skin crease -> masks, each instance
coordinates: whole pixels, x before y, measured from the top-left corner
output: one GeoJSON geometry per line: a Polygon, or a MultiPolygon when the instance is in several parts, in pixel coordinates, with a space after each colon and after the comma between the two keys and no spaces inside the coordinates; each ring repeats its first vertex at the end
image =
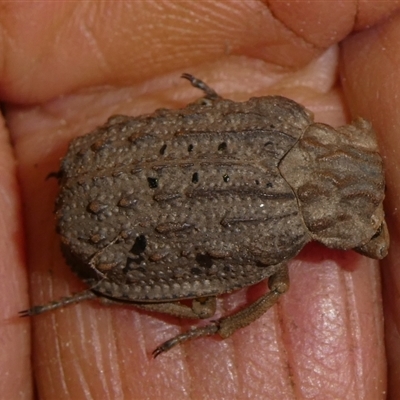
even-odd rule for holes
{"type": "MultiPolygon", "coordinates": [[[[6,106],[6,120],[10,136],[2,129],[1,209],[4,229],[1,269],[2,354],[0,391],[5,398],[31,398],[34,378],[40,399],[134,398],[163,399],[258,399],[375,399],[394,398],[398,391],[400,366],[398,293],[399,275],[396,269],[396,245],[398,238],[396,145],[399,39],[399,17],[393,10],[397,3],[345,2],[317,2],[307,9],[297,2],[187,2],[122,2],[110,7],[95,3],[62,3],[2,4],[0,54],[2,68],[0,94],[6,106]],[[150,353],[160,343],[194,323],[137,311],[129,307],[106,307],[91,301],[30,319],[17,319],[17,312],[28,307],[26,271],[29,276],[32,304],[42,303],[85,288],[71,272],[61,257],[52,211],[58,183],[45,177],[57,168],[71,138],[88,132],[112,114],[121,113],[136,115],[162,107],[181,107],[201,95],[178,76],[187,71],[206,81],[223,96],[240,101],[256,95],[280,94],[293,98],[314,111],[317,120],[337,125],[347,122],[352,113],[374,121],[387,170],[387,213],[392,242],[391,252],[382,265],[389,368],[386,372],[378,263],[352,253],[329,250],[315,244],[308,245],[290,266],[291,288],[278,305],[253,324],[224,341],[213,337],[190,342],[152,361],[150,353]],[[24,272],[23,227],[27,240],[28,269],[24,272]],[[32,367],[30,363],[29,324],[32,324],[32,367]],[[343,85],[336,80],[340,68],[343,85]],[[359,33],[346,38],[355,29],[359,33]],[[8,143],[11,136],[14,152],[8,143]]],[[[265,289],[264,282],[253,288],[221,298],[217,316],[259,296],[265,289]]]]}

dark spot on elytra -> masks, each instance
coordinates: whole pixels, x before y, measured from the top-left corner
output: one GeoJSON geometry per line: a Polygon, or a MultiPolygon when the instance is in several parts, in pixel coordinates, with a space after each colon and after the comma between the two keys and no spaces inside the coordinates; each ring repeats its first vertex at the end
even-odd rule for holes
{"type": "Polygon", "coordinates": [[[211,268],[213,264],[212,259],[208,254],[204,254],[198,253],[195,258],[197,263],[202,267],[209,268],[211,268]]]}
{"type": "Polygon", "coordinates": [[[193,173],[192,178],[192,183],[198,183],[199,181],[199,176],[198,172],[194,172],[196,173],[193,173]]]}
{"type": "Polygon", "coordinates": [[[223,267],[224,272],[231,272],[233,271],[233,267],[230,265],[228,264],[223,267]]]}
{"type": "Polygon", "coordinates": [[[158,178],[150,177],[148,177],[147,179],[149,187],[149,188],[154,189],[158,187],[158,178]]]}
{"type": "Polygon", "coordinates": [[[273,183],[269,182],[266,184],[267,189],[268,188],[272,188],[273,187],[273,183]]]}
{"type": "Polygon", "coordinates": [[[218,151],[225,151],[227,148],[227,143],[225,142],[221,142],[223,143],[220,143],[218,147],[218,151]]]}
{"type": "Polygon", "coordinates": [[[255,180],[256,185],[260,185],[260,181],[259,180],[255,180]]]}
{"type": "Polygon", "coordinates": [[[189,144],[187,149],[189,153],[193,151],[194,146],[191,144],[189,144]]]}
{"type": "Polygon", "coordinates": [[[167,146],[165,143],[160,149],[160,155],[164,155],[166,150],[167,146]]]}
{"type": "Polygon", "coordinates": [[[137,265],[140,265],[144,260],[142,253],[146,250],[147,242],[146,236],[142,235],[140,235],[136,237],[135,242],[132,247],[127,257],[125,267],[124,269],[129,270],[131,269],[130,264],[133,263],[137,265]]]}
{"type": "Polygon", "coordinates": [[[224,174],[226,175],[223,175],[223,178],[224,182],[227,182],[225,183],[229,182],[230,178],[228,174],[224,174]]]}
{"type": "Polygon", "coordinates": [[[191,269],[191,274],[196,275],[200,275],[202,271],[198,267],[194,267],[192,268],[191,269]]]}
{"type": "Polygon", "coordinates": [[[132,247],[130,251],[131,253],[135,255],[139,255],[145,251],[147,244],[147,240],[145,235],[140,235],[136,237],[135,242],[132,247]]]}

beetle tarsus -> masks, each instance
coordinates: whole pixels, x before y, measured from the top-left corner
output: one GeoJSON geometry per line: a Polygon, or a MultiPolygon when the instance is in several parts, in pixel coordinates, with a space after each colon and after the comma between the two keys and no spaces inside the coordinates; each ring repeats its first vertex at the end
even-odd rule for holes
{"type": "Polygon", "coordinates": [[[214,321],[208,325],[202,327],[191,329],[181,334],[176,336],[165,342],[156,348],[152,353],[153,357],[156,358],[161,354],[171,349],[177,345],[183,342],[200,337],[213,335],[217,333],[220,329],[219,324],[219,320],[214,321]]]}

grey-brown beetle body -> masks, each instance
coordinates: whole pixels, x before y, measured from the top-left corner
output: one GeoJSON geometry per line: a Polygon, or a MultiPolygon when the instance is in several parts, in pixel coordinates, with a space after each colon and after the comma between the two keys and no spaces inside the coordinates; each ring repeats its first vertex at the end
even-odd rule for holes
{"type": "Polygon", "coordinates": [[[384,173],[373,130],[368,122],[359,118],[351,124],[337,129],[313,121],[311,113],[294,101],[278,96],[256,98],[240,103],[221,98],[209,87],[189,74],[183,76],[205,92],[205,99],[179,110],[158,110],[152,114],[136,117],[116,116],[91,133],[73,140],[60,167],[60,193],[55,206],[63,252],[70,266],[88,285],[90,290],[63,300],[28,310],[23,315],[33,315],[70,303],[99,296],[109,301],[131,303],[137,307],[189,318],[208,318],[215,312],[215,297],[269,278],[270,291],[244,310],[173,338],[155,350],[155,356],[190,338],[218,333],[224,338],[255,320],[274,304],[288,286],[287,261],[294,257],[308,241],[315,240],[333,248],[352,249],[373,258],[382,258],[387,254],[388,236],[382,204],[384,197],[384,173]],[[194,299],[190,308],[178,302],[183,299],[194,299]]]}

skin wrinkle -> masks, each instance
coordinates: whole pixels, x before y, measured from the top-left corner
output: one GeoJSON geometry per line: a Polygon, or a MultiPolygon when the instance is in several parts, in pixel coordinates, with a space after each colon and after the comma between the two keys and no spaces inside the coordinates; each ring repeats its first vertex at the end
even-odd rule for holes
{"type": "Polygon", "coordinates": [[[230,378],[228,381],[231,388],[228,393],[233,393],[238,398],[240,398],[238,393],[242,392],[242,388],[240,386],[240,382],[239,378],[240,374],[238,371],[238,359],[237,355],[238,351],[236,346],[234,344],[235,340],[232,336],[224,349],[226,352],[229,347],[229,360],[226,361],[227,366],[226,370],[227,370],[230,378]]]}
{"type": "Polygon", "coordinates": [[[360,343],[360,337],[361,337],[359,316],[354,312],[356,305],[353,276],[349,273],[343,272],[343,281],[346,291],[345,299],[346,303],[346,312],[350,327],[349,337],[351,338],[351,342],[349,346],[349,350],[352,355],[350,361],[352,365],[354,380],[354,384],[356,387],[355,392],[363,394],[359,397],[365,398],[366,394],[362,384],[359,378],[360,374],[360,366],[362,362],[359,349],[357,347],[357,343],[360,343]]]}
{"type": "MultiPolygon", "coordinates": [[[[238,371],[237,354],[237,350],[236,346],[233,346],[233,351],[231,350],[229,354],[231,355],[230,358],[229,362],[226,363],[230,365],[229,366],[228,371],[230,371],[230,383],[235,382],[234,391],[237,395],[241,390],[238,377],[241,375],[238,371]]],[[[232,345],[234,342],[234,338],[232,338],[231,341],[232,345]]]]}
{"type": "MultiPolygon", "coordinates": [[[[71,386],[72,376],[77,378],[78,383],[79,381],[79,391],[85,393],[86,398],[92,399],[93,397],[91,394],[89,386],[87,382],[87,377],[88,375],[77,360],[79,360],[80,351],[82,344],[82,339],[85,330],[83,325],[79,326],[78,335],[77,334],[78,339],[75,344],[71,348],[71,343],[69,339],[70,333],[65,327],[65,321],[61,327],[57,326],[57,330],[66,331],[67,335],[66,336],[67,340],[64,340],[60,345],[60,359],[68,358],[67,355],[69,355],[71,360],[69,363],[65,363],[64,369],[63,378],[67,387],[68,393],[68,397],[73,390],[71,386]],[[72,367],[73,371],[73,376],[67,371],[72,367]]],[[[79,315],[79,311],[78,313],[75,309],[72,314],[79,315]]]]}
{"type": "MultiPolygon", "coordinates": [[[[120,367],[118,361],[121,347],[119,343],[119,338],[118,334],[115,329],[114,319],[112,314],[110,320],[109,328],[111,339],[107,348],[108,364],[110,371],[112,377],[110,381],[111,390],[109,390],[110,398],[123,398],[123,388],[128,386],[124,383],[125,379],[122,375],[120,367]]],[[[107,369],[104,374],[107,380],[107,369]]]]}
{"type": "Polygon", "coordinates": [[[345,302],[346,322],[350,327],[350,331],[348,335],[349,342],[346,350],[352,355],[348,359],[352,370],[352,374],[354,377],[353,381],[353,385],[356,386],[358,391],[364,394],[359,398],[364,398],[365,394],[359,381],[357,371],[357,366],[361,360],[357,360],[357,342],[356,338],[360,335],[359,329],[357,332],[354,332],[358,326],[357,321],[355,321],[355,316],[352,310],[356,303],[355,296],[353,291],[354,287],[352,279],[352,276],[349,276],[350,272],[343,272],[340,277],[341,285],[345,290],[345,294],[343,297],[345,302]]]}
{"type": "MultiPolygon", "coordinates": [[[[101,351],[94,351],[93,357],[95,361],[95,365],[102,365],[103,367],[99,371],[99,377],[98,381],[99,381],[104,393],[107,398],[111,398],[110,393],[110,389],[108,385],[110,379],[101,379],[105,377],[104,366],[111,361],[107,356],[107,361],[103,355],[104,350],[108,350],[110,343],[108,340],[106,346],[101,346],[101,339],[99,336],[99,332],[97,328],[97,320],[94,325],[89,327],[90,332],[89,336],[85,334],[81,336],[82,345],[84,342],[84,336],[91,337],[90,347],[94,349],[98,349],[101,351]]],[[[115,340],[114,338],[111,340],[115,340]]]]}
{"type": "MultiPolygon", "coordinates": [[[[151,52],[151,53],[146,56],[146,52],[142,52],[139,56],[137,61],[135,65],[136,65],[137,69],[141,70],[141,65],[143,65],[144,69],[149,69],[144,66],[144,63],[148,62],[148,57],[155,57],[153,56],[157,52],[152,50],[154,50],[154,46],[150,43],[149,42],[149,46],[152,51],[151,52]]],[[[164,64],[174,56],[169,52],[160,52],[157,58],[156,62],[157,66],[159,64],[164,64]],[[159,57],[161,57],[161,60],[158,58],[159,57]]],[[[119,35],[115,36],[112,35],[105,43],[106,46],[104,50],[108,52],[111,48],[111,46],[107,44],[112,40],[118,41],[117,40],[119,35]]],[[[214,51],[210,51],[208,52],[209,56],[206,55],[206,60],[212,61],[211,60],[215,59],[215,55],[221,53],[221,52],[217,50],[217,53],[214,51]]],[[[241,47],[246,44],[243,40],[241,40],[237,39],[237,42],[240,46],[241,47]]],[[[159,42],[160,45],[165,46],[163,45],[171,46],[167,43],[171,43],[169,41],[165,44],[164,41],[159,42]]],[[[69,89],[67,88],[67,92],[72,91],[74,88],[70,85],[72,85],[72,82],[70,82],[69,89]]],[[[261,16],[259,17],[260,21],[265,23],[266,18],[261,16]]],[[[216,46],[216,50],[217,49],[221,50],[221,44],[217,42],[216,46]]],[[[185,51],[181,51],[184,53],[184,59],[187,59],[188,51],[184,52],[185,51]]],[[[82,74],[85,75],[86,67],[80,70],[82,74]]],[[[94,77],[98,76],[98,71],[94,71],[94,77]]],[[[112,60],[116,58],[115,57],[110,59],[110,65],[112,65],[112,60]]],[[[59,66],[55,63],[56,71],[59,66]]],[[[31,79],[32,77],[28,77],[27,74],[23,74],[27,76],[27,79],[31,79]]],[[[242,53],[241,48],[237,50],[240,53],[242,53]]],[[[146,9],[145,7],[144,12],[148,12],[147,7],[146,9]]],[[[175,26],[178,24],[173,24],[172,28],[173,30],[173,26],[175,26]]],[[[228,39],[232,39],[230,34],[228,39]]],[[[115,62],[119,62],[120,65],[122,63],[117,60],[115,62]]],[[[125,75],[129,76],[128,71],[125,75]]],[[[92,77],[92,79],[91,79],[95,85],[96,82],[94,82],[92,77]]],[[[171,27],[168,26],[168,29],[171,29],[171,27]]],[[[89,60],[87,61],[90,61],[90,56],[89,54],[89,60]]],[[[99,42],[101,38],[102,37],[99,37],[99,42]]],[[[229,27],[232,24],[228,24],[229,27]]],[[[58,46],[62,48],[64,46],[58,46]]],[[[105,78],[107,79],[107,77],[105,74],[105,78]]],[[[245,26],[242,23],[243,27],[245,26]]],[[[154,62],[153,60],[153,64],[154,66],[154,62]]],[[[212,47],[211,49],[208,50],[212,50],[212,47]]],[[[129,58],[129,54],[128,57],[126,58],[129,58]]],[[[187,46],[184,47],[187,48],[187,46]]],[[[170,38],[173,39],[175,38],[170,38]]],[[[175,40],[176,42],[176,37],[175,40]]]]}
{"type": "MultiPolygon", "coordinates": [[[[194,37],[191,28],[193,22],[189,17],[195,13],[186,14],[181,12],[177,13],[173,10],[179,9],[178,4],[171,3],[167,3],[167,8],[163,3],[163,11],[159,22],[168,27],[169,34],[174,40],[174,42],[165,43],[159,42],[154,45],[169,46],[171,51],[163,53],[163,59],[157,57],[157,64],[165,64],[177,58],[187,59],[187,43],[191,43],[194,37]],[[179,39],[173,35],[175,33],[180,33],[179,39]],[[185,24],[181,24],[183,20],[185,24]],[[184,40],[182,41],[182,36],[184,40]]],[[[210,49],[209,41],[204,41],[204,43],[196,43],[196,48],[191,50],[191,54],[195,50],[200,55],[205,52],[198,50],[204,48],[205,50],[210,49]]],[[[202,14],[202,19],[197,19],[197,23],[204,23],[205,20],[203,16],[208,14],[202,14]]],[[[223,27],[225,31],[231,24],[229,24],[223,27]]],[[[146,30],[142,33],[146,36],[146,30]]],[[[220,46],[216,46],[217,51],[220,46]]],[[[197,6],[202,3],[196,3],[197,6]]],[[[152,6],[156,5],[152,2],[152,6]]],[[[186,11],[183,7],[182,11],[186,11]]],[[[150,31],[148,35],[152,35],[150,31]]]]}
{"type": "MultiPolygon", "coordinates": [[[[359,3],[356,4],[354,0],[352,2],[340,1],[338,3],[338,8],[347,11],[342,15],[346,17],[346,21],[339,20],[337,25],[343,29],[337,30],[333,30],[334,26],[330,24],[331,34],[327,37],[323,31],[323,37],[316,36],[315,28],[310,31],[302,28],[301,22],[293,23],[293,19],[288,16],[288,7],[280,4],[280,1],[265,0],[273,16],[285,26],[287,30],[293,32],[297,37],[302,38],[304,42],[310,44],[314,49],[323,50],[332,45],[332,44],[341,40],[351,33],[356,27],[355,22],[359,15],[359,3]],[[350,11],[354,10],[354,15],[351,16],[350,11]],[[288,25],[283,21],[287,19],[288,21],[288,25]],[[303,31],[305,35],[301,35],[303,31]],[[307,38],[307,33],[310,38],[307,38]],[[292,24],[293,28],[289,25],[292,24]]],[[[328,17],[323,11],[321,14],[322,20],[315,19],[314,23],[317,25],[320,24],[324,24],[324,22],[328,17]]],[[[299,14],[297,18],[303,18],[306,14],[304,11],[299,13],[299,6],[297,3],[294,7],[294,12],[299,14]]],[[[318,9],[317,10],[309,9],[309,12],[318,14],[322,10],[318,9]]],[[[313,2],[307,1],[305,6],[306,8],[313,2]]],[[[335,17],[340,17],[340,14],[335,15],[329,19],[331,20],[335,17]]]]}
{"type": "MultiPolygon", "coordinates": [[[[74,371],[77,375],[83,392],[85,393],[85,397],[91,396],[89,397],[93,400],[93,395],[91,392],[88,382],[90,379],[90,371],[81,368],[79,364],[74,361],[74,371]]],[[[84,338],[88,336],[85,331],[86,331],[84,321],[83,324],[79,324],[79,331],[78,335],[79,339],[77,344],[71,349],[73,354],[72,359],[75,360],[84,354],[85,354],[85,348],[81,349],[80,347],[84,344],[84,338]],[[83,351],[83,353],[80,352],[83,351]]],[[[90,336],[90,346],[93,342],[97,342],[96,337],[90,336]]],[[[78,310],[74,312],[78,314],[78,318],[82,315],[80,314],[78,310]]],[[[96,353],[95,357],[100,357],[100,355],[96,353]]]]}
{"type": "MultiPolygon", "coordinates": [[[[10,40],[11,42],[11,37],[6,29],[4,24],[3,24],[0,19],[0,53],[4,54],[5,52],[5,44],[7,38],[9,42],[10,40]]],[[[1,57],[0,73],[2,77],[4,75],[7,68],[6,67],[6,57],[1,57]]]]}
{"type": "MultiPolygon", "coordinates": [[[[240,348],[240,343],[238,343],[239,336],[234,334],[230,339],[229,345],[230,349],[229,353],[231,362],[234,367],[232,370],[232,379],[231,381],[236,383],[235,392],[238,393],[243,393],[243,389],[246,384],[246,382],[242,379],[240,371],[241,364],[239,348],[240,348]],[[239,344],[235,345],[235,342],[239,344]],[[234,371],[234,376],[233,374],[234,371]]],[[[228,298],[224,298],[223,305],[229,304],[231,298],[227,297],[228,298]]],[[[245,305],[250,303],[247,297],[247,292],[246,294],[245,299],[245,305]]],[[[264,290],[268,290],[266,284],[264,290]]]]}
{"type": "Polygon", "coordinates": [[[108,62],[103,50],[98,41],[100,37],[97,31],[98,25],[95,21],[99,19],[107,21],[107,13],[107,9],[100,3],[99,10],[90,6],[90,2],[88,6],[85,6],[85,2],[81,4],[86,8],[85,13],[84,11],[85,16],[89,16],[89,18],[82,18],[80,15],[78,19],[78,30],[82,32],[83,36],[87,41],[87,43],[92,54],[94,54],[97,61],[97,65],[101,67],[105,73],[112,73],[112,68],[108,62]]]}
{"type": "MultiPolygon", "coordinates": [[[[224,388],[219,387],[220,391],[223,389],[224,395],[235,396],[234,398],[240,398],[237,394],[241,392],[239,375],[237,372],[238,366],[236,361],[237,357],[237,351],[234,346],[235,334],[223,341],[220,351],[224,354],[224,370],[230,378],[226,380],[224,388]]],[[[194,373],[206,364],[203,361],[199,364],[194,364],[190,362],[190,358],[193,357],[193,347],[196,343],[190,342],[182,346],[183,356],[189,372],[190,382],[187,390],[190,395],[190,399],[196,400],[200,398],[214,399],[216,395],[206,383],[202,384],[203,390],[196,389],[195,386],[199,374],[194,373]]],[[[217,301],[217,307],[216,314],[210,320],[214,320],[222,316],[228,315],[233,311],[226,311],[232,309],[232,305],[236,305],[235,298],[230,299],[229,296],[217,301]]],[[[202,341],[205,348],[208,341],[213,341],[212,346],[222,344],[217,335],[213,335],[206,338],[198,339],[202,341]]],[[[198,321],[194,320],[191,326],[198,326],[198,321]]],[[[219,367],[212,365],[211,373],[219,367]]],[[[186,331],[187,327],[183,326],[181,332],[186,331]]],[[[204,382],[203,376],[199,377],[204,382]]],[[[202,324],[207,324],[204,320],[202,324]]]]}
{"type": "MultiPolygon", "coordinates": [[[[233,394],[238,398],[240,398],[240,393],[242,393],[241,381],[240,380],[239,364],[238,351],[239,347],[235,345],[235,339],[238,336],[232,335],[228,340],[224,349],[224,352],[230,356],[225,358],[227,366],[226,369],[229,375],[229,379],[228,381],[230,389],[229,393],[233,394]]],[[[226,313],[227,303],[229,309],[229,300],[229,296],[225,297],[222,303],[223,305],[224,315],[228,315],[226,313]]]]}
{"type": "Polygon", "coordinates": [[[360,5],[360,0],[356,0],[355,3],[355,14],[353,18],[353,28],[358,25],[359,21],[360,5]]]}
{"type": "MultiPolygon", "coordinates": [[[[57,355],[58,360],[62,359],[61,345],[60,341],[60,337],[57,320],[57,316],[58,315],[54,314],[51,317],[53,330],[54,330],[55,351],[57,355]]],[[[67,395],[71,395],[70,394],[66,378],[65,369],[64,370],[65,366],[63,363],[57,363],[59,368],[58,368],[61,379],[60,380],[61,385],[63,389],[63,392],[67,394],[67,395]]],[[[50,286],[53,288],[53,285],[50,286]]]]}
{"type": "Polygon", "coordinates": [[[112,316],[111,316],[108,327],[110,340],[107,344],[106,350],[107,350],[106,354],[107,360],[106,364],[107,368],[102,372],[106,381],[109,373],[110,375],[108,393],[110,394],[110,398],[119,398],[123,396],[123,391],[121,381],[121,377],[120,370],[118,362],[118,358],[116,357],[117,351],[117,347],[118,337],[115,331],[112,316]]]}
{"type": "MultiPolygon", "coordinates": [[[[36,55],[30,59],[29,66],[29,70],[36,71],[40,70],[42,67],[42,62],[39,61],[44,60],[48,57],[53,53],[54,49],[58,49],[57,43],[55,42],[40,49],[36,55]]],[[[16,82],[16,85],[20,87],[29,87],[29,83],[32,75],[30,74],[20,74],[19,79],[15,79],[15,75],[9,78],[16,82]]],[[[8,52],[14,56],[15,53],[23,54],[26,50],[22,48],[19,48],[20,44],[18,41],[14,40],[12,44],[11,42],[8,47],[12,50],[8,52]]],[[[30,27],[31,29],[42,29],[42,27],[36,28],[34,22],[31,22],[30,27]]],[[[4,60],[4,64],[6,65],[8,61],[4,60]]],[[[60,54],[64,54],[61,51],[60,54]]]]}
{"type": "MultiPolygon", "coordinates": [[[[88,382],[87,375],[89,374],[85,374],[83,370],[79,361],[75,361],[79,359],[79,357],[78,357],[73,357],[73,362],[74,370],[78,377],[78,379],[80,391],[84,393],[84,397],[85,399],[94,400],[93,393],[90,386],[88,382]]],[[[67,398],[65,399],[71,398],[68,394],[65,398],[67,398]]]]}
{"type": "MultiPolygon", "coordinates": [[[[179,353],[177,364],[175,364],[175,375],[183,376],[180,380],[181,384],[179,396],[185,395],[190,396],[192,384],[192,379],[189,366],[193,364],[189,360],[190,356],[189,352],[187,356],[186,353],[185,346],[182,346],[178,349],[179,353]]],[[[144,338],[143,346],[140,346],[143,351],[144,356],[143,358],[145,362],[149,359],[149,354],[146,349],[152,350],[157,342],[162,341],[162,338],[169,337],[179,333],[183,331],[183,327],[179,327],[180,331],[179,332],[175,330],[176,324],[172,328],[166,324],[162,324],[164,329],[160,329],[152,335],[147,336],[149,338],[156,339],[150,341],[146,340],[146,335],[143,336],[144,338]],[[172,333],[168,333],[171,329],[172,333]]],[[[149,364],[146,368],[143,376],[151,376],[156,381],[164,381],[168,380],[168,370],[165,369],[165,365],[170,365],[171,361],[168,357],[165,359],[157,360],[151,359],[149,364]],[[155,377],[152,368],[153,363],[157,364],[154,368],[158,371],[155,377]]],[[[142,326],[146,326],[149,324],[153,325],[153,321],[151,321],[146,313],[140,312],[139,318],[142,325],[143,319],[149,321],[142,326]]],[[[164,395],[158,391],[150,391],[156,399],[164,395]]]]}
{"type": "MultiPolygon", "coordinates": [[[[17,48],[15,39],[13,39],[11,34],[9,34],[9,30],[6,29],[5,24],[1,23],[0,19],[1,33],[0,32],[1,48],[3,54],[4,54],[8,52],[7,48],[9,49],[13,48],[13,49],[17,48]]],[[[0,63],[1,61],[1,74],[2,76],[6,75],[6,71],[9,70],[8,63],[9,65],[9,57],[0,57],[1,58],[0,63]]],[[[23,80],[23,77],[20,77],[20,80],[23,80]]]]}
{"type": "MultiPolygon", "coordinates": [[[[373,320],[375,323],[375,331],[380,333],[383,329],[382,326],[383,316],[380,311],[383,311],[382,298],[377,294],[382,292],[382,285],[380,273],[380,269],[376,269],[373,265],[369,268],[373,270],[373,275],[370,279],[371,287],[371,295],[373,296],[372,300],[372,304],[379,304],[379,310],[378,309],[375,310],[375,314],[373,320]]],[[[382,339],[384,335],[382,335],[382,338],[377,338],[377,348],[384,348],[384,343],[382,339]]],[[[387,371],[385,371],[385,376],[387,376],[387,371]]]]}
{"type": "MultiPolygon", "coordinates": [[[[239,382],[240,382],[239,378],[240,374],[238,371],[238,360],[237,362],[238,350],[234,344],[235,340],[235,336],[234,335],[227,339],[229,344],[227,347],[229,347],[229,363],[232,367],[227,370],[231,372],[230,377],[231,379],[229,380],[230,384],[234,384],[234,393],[238,394],[242,389],[239,382]]],[[[229,298],[225,297],[221,303],[222,303],[222,315],[227,315],[227,302],[229,307],[229,298]]]]}
{"type": "MultiPolygon", "coordinates": [[[[197,11],[191,10],[190,14],[184,14],[184,17],[180,16],[180,19],[185,21],[187,25],[183,28],[186,33],[188,29],[193,23],[193,18],[195,18],[197,23],[202,23],[206,25],[211,22],[214,24],[213,28],[222,28],[223,31],[227,32],[235,30],[234,27],[237,20],[227,17],[227,15],[232,15],[235,11],[228,7],[221,7],[224,3],[215,3],[215,6],[220,8],[219,12],[213,10],[212,18],[202,11],[203,9],[207,10],[207,7],[201,2],[196,2],[197,11]],[[200,20],[197,15],[201,15],[202,17],[200,20]],[[229,30],[225,29],[229,27],[229,30]]],[[[172,29],[178,32],[179,27],[177,24],[172,26],[172,29]]],[[[242,14],[235,14],[241,18],[242,14]]],[[[172,18],[166,14],[167,18],[172,18]]]]}
{"type": "MultiPolygon", "coordinates": [[[[204,25],[208,25],[210,21],[213,23],[213,30],[216,31],[224,32],[224,36],[231,37],[236,29],[236,25],[244,25],[242,24],[232,24],[242,20],[242,13],[238,13],[238,19],[227,17],[236,11],[230,7],[222,7],[223,3],[215,3],[215,6],[223,8],[222,12],[213,12],[212,17],[205,18],[207,13],[193,11],[189,14],[185,14],[174,18],[174,14],[172,12],[172,18],[176,19],[171,24],[171,13],[165,13],[165,19],[169,21],[169,29],[170,33],[181,33],[185,34],[186,42],[179,39],[181,50],[179,50],[175,45],[171,50],[171,57],[175,58],[180,57],[186,57],[187,53],[187,43],[191,43],[193,35],[191,32],[190,28],[193,23],[191,18],[194,16],[201,15],[202,19],[196,18],[196,21],[204,25]],[[186,25],[182,27],[178,22],[184,20],[186,25]],[[219,20],[221,22],[217,24],[216,16],[219,20]]],[[[211,53],[216,54],[220,52],[221,47],[221,43],[216,43],[211,46],[209,40],[204,40],[204,42],[197,43],[195,49],[192,49],[192,54],[198,54],[199,56],[208,50],[211,50],[211,53]]],[[[196,7],[205,8],[201,2],[196,3],[196,7]]],[[[164,60],[168,62],[169,56],[164,60]]],[[[205,29],[210,30],[207,26],[205,29]]]]}
{"type": "MultiPolygon", "coordinates": [[[[116,380],[119,384],[120,396],[122,399],[124,395],[128,398],[134,398],[133,387],[132,389],[127,381],[130,377],[123,374],[122,370],[123,371],[127,369],[127,364],[125,360],[127,356],[132,358],[133,352],[130,348],[129,351],[124,351],[124,346],[121,339],[122,339],[118,329],[114,328],[118,326],[118,319],[114,313],[111,318],[112,318],[112,334],[115,339],[115,356],[116,360],[120,360],[121,364],[122,365],[118,365],[118,375],[116,380]]],[[[139,345],[138,349],[140,353],[143,348],[143,333],[140,325],[139,329],[135,331],[135,336],[140,337],[138,341],[139,345]]],[[[136,322],[141,320],[141,316],[133,315],[130,319],[134,318],[136,322]]],[[[141,375],[141,377],[145,375],[144,370],[141,375]]]]}
{"type": "Polygon", "coordinates": [[[87,41],[92,52],[95,56],[98,62],[98,65],[101,66],[104,71],[110,72],[111,69],[107,62],[104,54],[101,50],[101,45],[100,47],[92,29],[90,29],[88,24],[87,24],[85,19],[82,19],[82,21],[79,25],[79,29],[87,41]]]}
{"type": "Polygon", "coordinates": [[[285,29],[293,34],[296,38],[300,39],[306,44],[317,50],[326,49],[326,47],[321,47],[316,45],[316,44],[309,41],[303,36],[301,36],[299,32],[297,32],[289,26],[282,20],[280,19],[276,13],[274,13],[273,8],[271,5],[270,0],[260,0],[261,3],[266,3],[266,6],[268,10],[271,14],[275,20],[275,21],[280,23],[285,29]]]}
{"type": "MultiPolygon", "coordinates": [[[[297,398],[312,398],[325,389],[327,391],[326,384],[330,381],[325,378],[329,375],[329,371],[336,372],[337,364],[335,356],[337,350],[333,349],[334,353],[328,353],[325,351],[330,350],[330,338],[322,332],[318,335],[321,328],[320,323],[323,323],[326,327],[327,332],[336,330],[335,326],[331,326],[336,317],[336,304],[329,301],[324,306],[323,302],[313,311],[321,314],[315,321],[311,321],[312,325],[316,324],[315,328],[310,326],[309,331],[304,337],[303,341],[306,350],[302,352],[303,356],[297,357],[295,355],[296,363],[303,365],[298,375],[299,387],[302,388],[301,393],[296,393],[297,398]],[[315,349],[308,349],[309,345],[315,341],[316,345],[315,349]],[[333,311],[334,315],[329,315],[329,311],[333,311]],[[308,352],[307,361],[303,361],[308,352]],[[325,306],[328,313],[324,312],[325,306]]],[[[320,297],[322,293],[316,292],[312,289],[312,296],[307,300],[312,302],[315,296],[320,297]]],[[[338,375],[334,373],[333,378],[336,383],[340,380],[338,375]]],[[[324,279],[325,273],[322,272],[321,279],[324,279]]],[[[336,334],[333,338],[334,342],[336,341],[336,334]]],[[[338,387],[335,383],[332,388],[338,387]]],[[[301,263],[297,266],[301,269],[301,263]]],[[[307,307],[307,303],[303,306],[307,307]]]]}
{"type": "MultiPolygon", "coordinates": [[[[79,333],[79,340],[76,344],[71,346],[69,341],[64,345],[64,349],[61,349],[62,345],[60,347],[60,359],[63,359],[67,354],[71,355],[70,360],[72,360],[71,364],[69,367],[73,366],[74,375],[78,378],[78,382],[80,383],[80,389],[85,395],[85,399],[93,399],[93,397],[90,386],[88,383],[88,373],[83,369],[81,363],[78,362],[81,351],[77,349],[78,346],[81,347],[83,342],[82,340],[85,335],[84,330],[84,325],[82,324],[79,333]]],[[[65,376],[65,383],[67,387],[68,398],[71,392],[68,388],[69,388],[70,384],[68,377],[68,373],[64,371],[63,375],[65,376]]],[[[79,315],[79,311],[74,311],[74,313],[79,315]]],[[[65,365],[67,368],[68,364],[65,365]]]]}
{"type": "MultiPolygon", "coordinates": [[[[292,398],[295,399],[300,398],[301,393],[298,389],[301,385],[298,374],[293,373],[296,369],[292,366],[293,359],[292,354],[292,349],[289,338],[290,338],[289,333],[285,328],[287,326],[283,322],[285,318],[288,319],[285,309],[279,300],[275,306],[276,308],[275,317],[277,322],[276,325],[279,329],[281,334],[277,338],[279,343],[280,353],[282,357],[285,356],[285,364],[287,368],[287,375],[286,373],[287,381],[287,388],[290,388],[292,392],[292,398]]],[[[289,274],[290,272],[290,262],[289,264],[289,274]]]]}
{"type": "MultiPolygon", "coordinates": [[[[116,327],[115,322],[114,313],[110,317],[111,320],[109,325],[110,335],[112,339],[108,348],[107,356],[109,356],[109,363],[111,371],[113,378],[111,383],[112,387],[111,393],[114,395],[109,398],[123,398],[123,388],[129,386],[125,384],[125,377],[121,373],[121,369],[118,362],[118,359],[124,359],[120,357],[121,353],[121,346],[119,340],[119,336],[115,328],[116,327]]],[[[104,377],[107,378],[107,376],[104,377]]]]}

